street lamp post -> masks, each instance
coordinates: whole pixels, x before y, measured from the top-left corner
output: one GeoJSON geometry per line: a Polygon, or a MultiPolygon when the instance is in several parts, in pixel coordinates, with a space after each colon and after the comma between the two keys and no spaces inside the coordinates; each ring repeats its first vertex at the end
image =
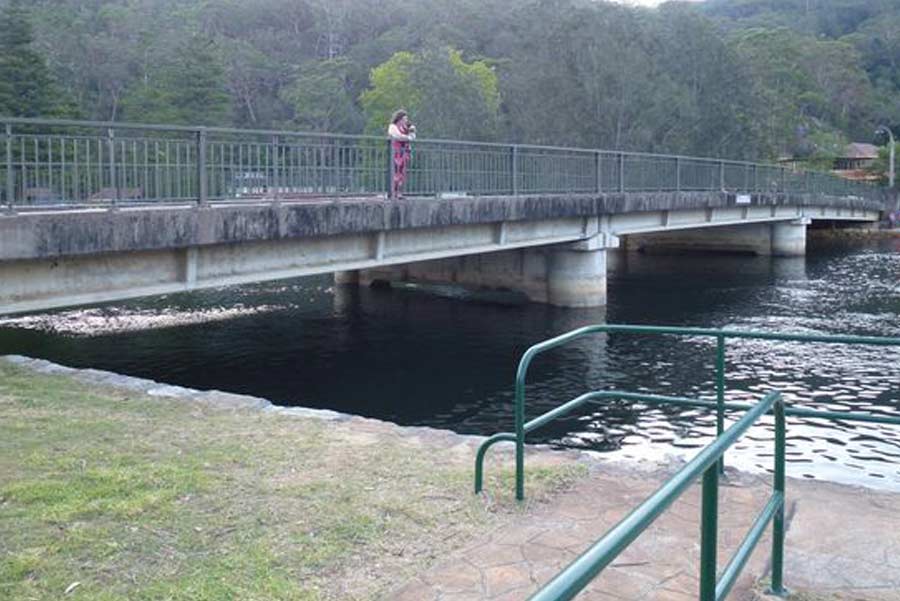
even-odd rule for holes
{"type": "Polygon", "coordinates": [[[893,189],[895,184],[895,158],[894,137],[891,130],[885,126],[881,126],[876,130],[876,134],[882,132],[886,132],[889,138],[889,185],[890,189],[893,189]]]}

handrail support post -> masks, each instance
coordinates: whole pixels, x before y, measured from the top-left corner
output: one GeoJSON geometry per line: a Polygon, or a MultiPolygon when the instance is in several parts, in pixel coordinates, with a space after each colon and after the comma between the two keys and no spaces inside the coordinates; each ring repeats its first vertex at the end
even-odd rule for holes
{"type": "Polygon", "coordinates": [[[515,476],[516,482],[516,497],[517,501],[523,501],[525,496],[524,489],[524,478],[525,430],[524,393],[521,398],[516,398],[515,417],[515,427],[516,445],[515,452],[516,472],[515,476]]]}
{"type": "Polygon", "coordinates": [[[15,213],[15,203],[14,199],[15,191],[14,173],[12,153],[12,123],[6,123],[5,126],[6,182],[5,190],[6,188],[7,212],[11,214],[15,213]]]}
{"type": "Polygon", "coordinates": [[[115,151],[115,133],[113,128],[108,128],[107,133],[109,161],[110,184],[114,191],[113,197],[111,200],[110,211],[117,211],[121,193],[117,173],[115,151]]]}
{"type": "Polygon", "coordinates": [[[702,483],[701,536],[701,555],[700,590],[699,601],[716,601],[717,569],[718,486],[719,472],[716,465],[712,465],[704,473],[702,483]]]}
{"type": "Polygon", "coordinates": [[[771,593],[778,596],[784,596],[786,592],[783,583],[784,549],[785,526],[784,519],[786,440],[785,409],[783,400],[779,399],[774,406],[775,422],[775,458],[773,487],[776,493],[781,495],[782,501],[773,517],[772,546],[772,562],[771,593]]]}
{"type": "Polygon", "coordinates": [[[517,145],[512,145],[510,153],[511,167],[511,191],[513,196],[519,196],[518,158],[519,151],[517,145]]]}
{"type": "Polygon", "coordinates": [[[272,136],[272,149],[273,151],[272,160],[273,203],[278,204],[280,200],[280,189],[279,158],[279,152],[280,140],[278,134],[272,136]]]}
{"type": "Polygon", "coordinates": [[[621,194],[625,192],[625,155],[621,151],[618,155],[618,190],[621,194]]]}
{"type": "Polygon", "coordinates": [[[675,164],[675,185],[676,193],[681,193],[681,166],[682,162],[680,157],[676,156],[674,160],[675,164]]]}
{"type": "Polygon", "coordinates": [[[208,186],[207,163],[207,132],[205,128],[200,128],[197,133],[197,174],[198,204],[201,208],[208,205],[208,186]]]}
{"type": "MultiPolygon", "coordinates": [[[[717,350],[716,357],[716,398],[717,402],[716,415],[716,437],[721,436],[724,431],[725,399],[725,337],[721,334],[716,337],[717,342],[716,346],[717,350]]],[[[718,468],[720,473],[724,473],[725,463],[723,454],[718,463],[718,468]]]]}
{"type": "Polygon", "coordinates": [[[385,173],[386,177],[385,181],[386,183],[386,198],[390,200],[393,196],[393,179],[394,175],[393,154],[392,139],[386,139],[386,169],[385,173]]]}

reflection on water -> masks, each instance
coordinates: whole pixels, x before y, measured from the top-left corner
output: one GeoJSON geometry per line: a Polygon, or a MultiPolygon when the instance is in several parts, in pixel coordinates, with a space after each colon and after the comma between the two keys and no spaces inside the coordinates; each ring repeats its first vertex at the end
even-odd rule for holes
{"type": "MultiPolygon", "coordinates": [[[[95,367],[197,388],[214,388],[262,396],[282,404],[329,408],[409,424],[450,428],[463,433],[487,434],[511,428],[514,373],[519,356],[532,343],[590,323],[637,323],[842,334],[900,336],[900,244],[899,240],[848,247],[812,246],[806,259],[778,259],[730,256],[623,256],[610,278],[610,305],[604,309],[570,310],[467,296],[448,288],[387,290],[332,288],[330,278],[314,278],[134,301],[100,308],[56,312],[0,321],[0,353],[28,354],[79,367],[95,367]]],[[[854,409],[900,416],[900,349],[745,340],[728,342],[728,400],[752,400],[777,387],[792,404],[832,410],[854,409]]],[[[620,335],[600,335],[539,357],[532,366],[527,391],[528,413],[531,417],[586,391],[607,388],[681,395],[714,397],[714,340],[620,335]]],[[[531,440],[643,458],[689,455],[710,441],[715,429],[715,417],[703,411],[612,402],[591,406],[530,435],[531,440]]],[[[789,474],[900,490],[900,427],[789,418],[789,474]]],[[[772,422],[768,417],[737,444],[728,464],[752,470],[768,469],[772,461],[772,422]]]]}

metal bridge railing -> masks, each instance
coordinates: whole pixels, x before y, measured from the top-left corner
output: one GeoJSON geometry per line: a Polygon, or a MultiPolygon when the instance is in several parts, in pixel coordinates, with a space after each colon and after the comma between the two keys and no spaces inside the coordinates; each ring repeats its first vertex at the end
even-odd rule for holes
{"type": "MultiPolygon", "coordinates": [[[[389,142],[381,137],[279,131],[13,118],[1,118],[0,203],[10,211],[32,206],[107,205],[170,202],[207,202],[223,200],[387,195],[392,168],[389,142]]],[[[636,192],[641,191],[713,191],[828,194],[881,200],[879,187],[845,180],[826,173],[793,171],[785,167],[719,159],[527,145],[513,145],[444,140],[415,141],[405,194],[412,196],[443,195],[504,195],[636,192]]]]}
{"type": "Polygon", "coordinates": [[[900,425],[900,418],[869,413],[825,411],[786,407],[778,393],[771,393],[756,405],[725,402],[725,344],[727,339],[737,338],[834,344],[900,346],[900,338],[795,334],[657,326],[611,325],[583,327],[534,345],[523,354],[518,367],[515,385],[515,433],[497,433],[481,443],[475,458],[474,490],[477,495],[483,488],[483,465],[487,450],[497,442],[506,441],[516,443],[516,499],[524,500],[524,451],[526,434],[586,404],[616,399],[651,404],[667,404],[714,409],[717,414],[717,438],[673,476],[657,491],[534,596],[535,601],[555,601],[571,599],[658,517],[699,475],[703,473],[700,601],[720,601],[726,597],[769,522],[773,522],[772,591],[782,594],[783,538],[785,416],[793,416],[900,425]],[[525,417],[525,383],[529,366],[537,355],[584,337],[604,333],[623,333],[716,338],[716,400],[709,400],[616,391],[597,391],[586,393],[526,422],[525,417]],[[725,451],[761,416],[770,411],[775,412],[776,440],[774,493],[717,582],[716,560],[718,477],[723,468],[725,451]],[[746,415],[727,430],[723,429],[725,411],[747,411],[746,415]]]}

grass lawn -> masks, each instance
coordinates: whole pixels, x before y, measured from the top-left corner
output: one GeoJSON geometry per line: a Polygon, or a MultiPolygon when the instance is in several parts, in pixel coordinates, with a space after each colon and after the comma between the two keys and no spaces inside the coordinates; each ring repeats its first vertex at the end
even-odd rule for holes
{"type": "MultiPolygon", "coordinates": [[[[89,386],[69,376],[41,374],[0,360],[0,599],[180,600],[289,600],[378,599],[440,557],[530,507],[518,507],[511,497],[511,466],[490,466],[488,489],[502,495],[486,501],[471,494],[472,445],[462,442],[438,444],[393,426],[361,420],[333,422],[247,410],[229,411],[112,388],[89,386]]],[[[529,503],[539,503],[582,474],[576,466],[529,463],[529,503]]]]}

